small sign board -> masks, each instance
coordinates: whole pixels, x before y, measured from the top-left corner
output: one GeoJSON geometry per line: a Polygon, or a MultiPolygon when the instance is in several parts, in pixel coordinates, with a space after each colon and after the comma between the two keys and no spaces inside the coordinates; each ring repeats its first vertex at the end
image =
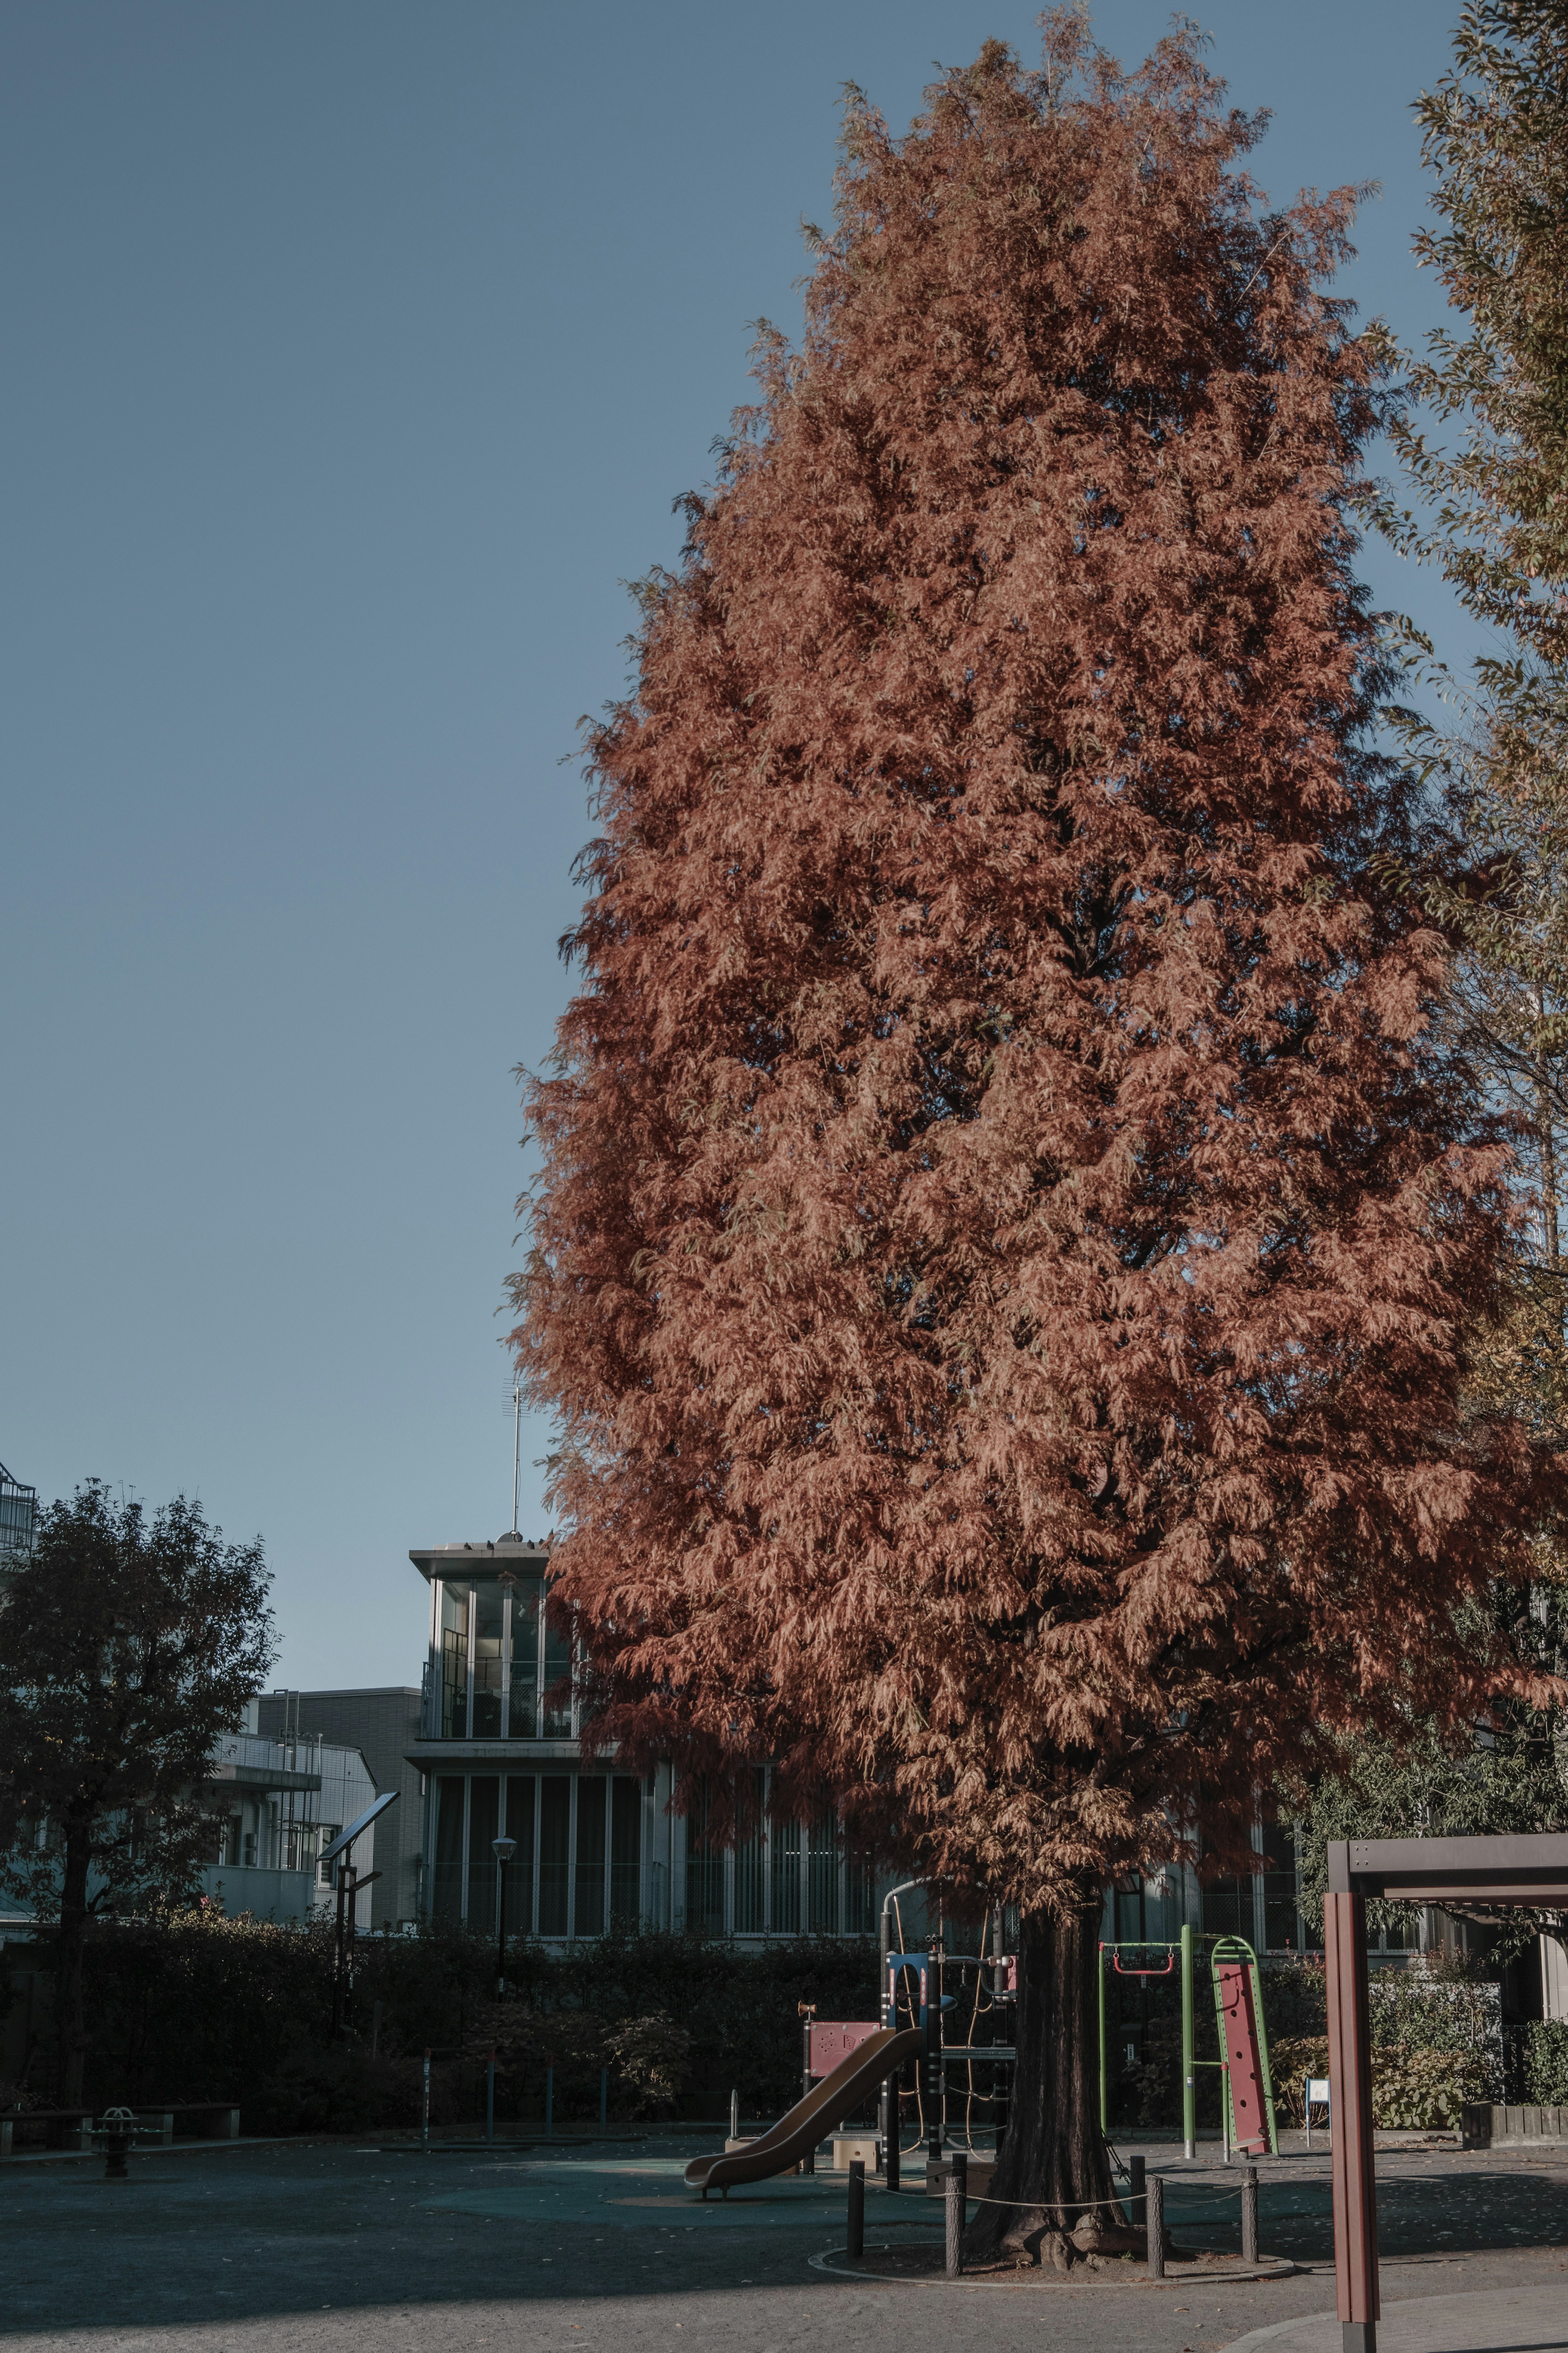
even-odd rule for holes
{"type": "Polygon", "coordinates": [[[814,2021],[810,2029],[811,2071],[814,2077],[820,2079],[829,2074],[868,2039],[880,2031],[878,2021],[814,2021]]]}

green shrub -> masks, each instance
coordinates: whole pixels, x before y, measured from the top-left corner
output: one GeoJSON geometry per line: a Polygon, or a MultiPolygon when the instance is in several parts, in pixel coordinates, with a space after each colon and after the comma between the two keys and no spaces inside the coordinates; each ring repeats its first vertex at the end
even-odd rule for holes
{"type": "MultiPolygon", "coordinates": [[[[86,2096],[95,2105],[225,2099],[272,2131],[364,2131],[418,2120],[405,2069],[433,2051],[433,2121],[474,2119],[484,2111],[483,2023],[494,2007],[495,1952],[489,1938],[434,1923],[414,1935],[367,1935],[356,1939],[347,2051],[331,2046],[334,1936],[327,1922],[304,1926],[232,1917],[207,1905],[158,1922],[104,1923],[89,1940],[85,1974],[89,2046],[86,2096]],[[364,2052],[374,2035],[378,2064],[364,2052]]],[[[776,2114],[799,2090],[802,2002],[815,2003],[823,2018],[875,2018],[879,1968],[874,1946],[808,1939],[747,1951],[698,1936],[647,1931],[565,1948],[516,1940],[506,1957],[512,1999],[538,2021],[536,2063],[521,2063],[498,2084],[498,2115],[504,2122],[542,2114],[544,2052],[560,2048],[555,2114],[564,2121],[598,2116],[600,2056],[587,2042],[662,2018],[657,2054],[646,2027],[611,2073],[612,2110],[621,2115],[668,2109],[677,2075],[684,2076],[679,2113],[719,2118],[735,2087],[749,2116],[776,2114]]]]}
{"type": "Polygon", "coordinates": [[[1270,2073],[1278,2120],[1300,2126],[1304,2123],[1304,2082],[1306,2077],[1324,2078],[1328,2072],[1328,2043],[1327,2035],[1271,2037],[1269,2043],[1270,2073]]]}
{"type": "MultiPolygon", "coordinates": [[[[421,2062],[372,2054],[362,2045],[333,2046],[303,2045],[284,2057],[272,2079],[252,2103],[246,2121],[250,2129],[268,2134],[346,2133],[419,2126],[423,2095],[421,2062]]],[[[431,2122],[444,2125],[455,2119],[450,2068],[432,2069],[431,2122]]]]}
{"type": "Polygon", "coordinates": [[[1458,2129],[1464,2105],[1487,2097],[1487,2073],[1482,2056],[1476,2051],[1378,2046],[1373,2052],[1373,2110],[1374,2126],[1382,2129],[1458,2129]]]}
{"type": "Polygon", "coordinates": [[[1568,2020],[1533,2021],[1523,2030],[1523,2096],[1526,2103],[1551,2105],[1568,2105],[1568,2020]]]}

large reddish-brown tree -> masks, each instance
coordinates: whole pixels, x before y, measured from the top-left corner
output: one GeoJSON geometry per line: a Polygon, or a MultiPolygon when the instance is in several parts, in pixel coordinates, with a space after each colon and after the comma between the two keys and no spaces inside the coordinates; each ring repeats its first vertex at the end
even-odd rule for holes
{"type": "Polygon", "coordinates": [[[1069,2258],[1061,2232],[1110,2187],[1091,2106],[1096,1919],[1106,1883],[1152,1858],[1245,1840],[1256,1787],[1334,1725],[1468,1706],[1510,1666],[1460,1654],[1454,1604],[1510,1565],[1531,1471],[1520,1433],[1463,1418],[1460,1343],[1509,1247],[1502,1155],[1473,1129],[1468,1088],[1426,1027],[1442,952],[1410,902],[1379,884],[1378,850],[1412,851],[1407,788],[1362,746],[1375,666],[1343,509],[1376,405],[1369,361],[1320,285],[1344,248],[1346,197],[1268,216],[1238,167],[1255,136],[1179,37],[1125,79],[1060,17],[1034,75],[998,45],[938,84],[907,139],[854,104],[835,235],[820,242],[801,352],[772,342],[715,492],[692,503],[686,561],[647,585],[636,690],[593,739],[603,818],[574,946],[584,978],[529,1107],[543,1156],[517,1341],[536,1398],[561,1415],[559,1589],[593,1634],[605,1736],[716,1781],[772,1757],[782,1803],[834,1796],[852,1839],[1022,1913],[1018,2102],[999,2181],[1013,2234],[1069,2258]]]}

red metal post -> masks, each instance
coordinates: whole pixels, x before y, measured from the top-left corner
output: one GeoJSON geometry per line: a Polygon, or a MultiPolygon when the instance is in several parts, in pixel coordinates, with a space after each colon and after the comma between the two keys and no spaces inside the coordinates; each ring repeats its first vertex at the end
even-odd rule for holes
{"type": "Polygon", "coordinates": [[[1373,2166],[1365,1918],[1365,1900],[1360,1894],[1331,1890],[1325,1896],[1325,1923],[1333,2221],[1338,2313],[1342,2327],[1343,2353],[1376,2353],[1376,2324],[1380,2312],[1374,2169],[1373,2166]]]}

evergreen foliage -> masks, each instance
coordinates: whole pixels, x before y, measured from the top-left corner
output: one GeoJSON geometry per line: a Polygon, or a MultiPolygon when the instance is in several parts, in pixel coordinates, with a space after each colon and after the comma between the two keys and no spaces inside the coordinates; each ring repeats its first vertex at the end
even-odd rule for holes
{"type": "MultiPolygon", "coordinates": [[[[247,2129],[342,2131],[418,2124],[423,2051],[433,2051],[433,2122],[472,2121],[483,2112],[482,2062],[494,2036],[495,1944],[461,1928],[426,1922],[416,1935],[374,1935],[356,1938],[351,2036],[336,2047],[331,2042],[334,1935],[329,1921],[300,1926],[225,1915],[206,1904],[155,1920],[105,1922],[89,1936],[85,1960],[86,2009],[90,2027],[85,2097],[94,2105],[219,2099],[242,2105],[247,2129]]],[[[684,2114],[721,2118],[736,2087],[748,2116],[778,2115],[799,2093],[802,2002],[815,2003],[823,2016],[874,2018],[878,1995],[876,1948],[848,1942],[807,1940],[747,1951],[697,1937],[647,1931],[565,1948],[516,1940],[508,1949],[508,1978],[525,2063],[509,2072],[500,2109],[503,2118],[542,2115],[544,2055],[559,2056],[555,2113],[566,2121],[597,2116],[600,2063],[612,2064],[612,2116],[660,2112],[637,2079],[637,2052],[601,2052],[601,2041],[661,2012],[689,2040],[678,2106],[684,2114]]],[[[53,2098],[48,2080],[35,2071],[19,2087],[31,2105],[53,2098]]]]}
{"type": "Polygon", "coordinates": [[[941,80],[903,140],[852,94],[835,232],[818,239],[802,350],[763,333],[759,405],[739,419],[712,494],[692,498],[684,565],[644,584],[635,690],[591,738],[602,830],[583,859],[588,902],[568,944],[583,980],[527,1103],[542,1157],[516,1339],[535,1401],[559,1413],[557,1591],[594,1648],[593,1739],[679,1760],[680,1799],[744,1821],[763,1757],[781,1808],[837,1807],[850,1841],[1021,1912],[1020,2094],[998,2184],[1038,2198],[1013,2232],[1061,2261],[1070,2217],[1109,2186],[1089,2084],[1096,1911],[1108,1879],[1188,1847],[1200,1796],[1215,1864],[1242,1867],[1258,1781],[1336,1762],[1347,1734],[1430,1715],[1445,1734],[1503,1692],[1542,1693],[1500,1629],[1467,1643],[1458,1615],[1493,1577],[1527,1576],[1540,1488],[1528,1424],[1468,1396],[1460,1335],[1498,1312],[1512,1262],[1506,1152],[1432,1013],[1447,978],[1444,940],[1394,878],[1432,858],[1413,784],[1366,747],[1382,680],[1346,518],[1380,401],[1373,360],[1321,283],[1348,248],[1348,193],[1266,211],[1244,169],[1261,126],[1229,111],[1184,30],[1127,77],[1060,11],[1033,73],[999,43],[941,80]]]}

